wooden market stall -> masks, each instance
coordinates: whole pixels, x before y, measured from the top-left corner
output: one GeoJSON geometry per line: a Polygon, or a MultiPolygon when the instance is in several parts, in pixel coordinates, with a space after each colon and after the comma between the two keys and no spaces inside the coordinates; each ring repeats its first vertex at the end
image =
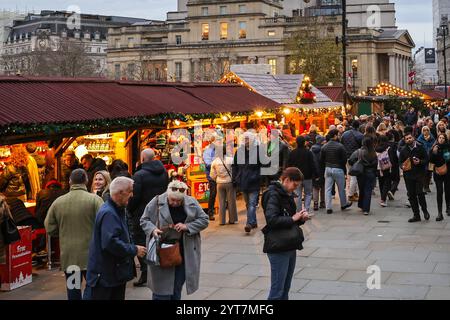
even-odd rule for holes
{"type": "Polygon", "coordinates": [[[273,75],[264,71],[262,67],[255,72],[251,73],[245,70],[241,71],[237,68],[224,76],[220,81],[222,83],[229,83],[238,84],[250,90],[258,93],[283,105],[282,122],[295,124],[295,135],[303,134],[307,132],[312,124],[315,124],[322,133],[326,132],[330,124],[334,124],[335,116],[339,114],[345,114],[346,111],[341,102],[333,101],[316,87],[312,85],[310,78],[302,74],[284,75],[273,75]]]}
{"type": "MultiPolygon", "coordinates": [[[[135,170],[142,149],[148,147],[156,147],[152,141],[163,149],[170,144],[169,140],[157,140],[165,132],[173,132],[174,128],[189,128],[188,135],[192,135],[194,123],[202,128],[228,125],[233,122],[238,126],[255,118],[262,118],[269,115],[280,107],[278,103],[261,95],[234,84],[202,83],[160,83],[106,80],[96,79],[28,78],[19,76],[0,77],[0,176],[3,169],[11,160],[11,148],[15,145],[22,145],[29,142],[35,142],[38,148],[37,152],[46,160],[41,186],[45,186],[45,181],[55,177],[61,181],[62,158],[67,150],[73,150],[78,156],[88,153],[103,159],[108,163],[116,159],[124,160],[129,166],[131,173],[135,170]]],[[[183,174],[197,172],[197,177],[205,177],[200,167],[188,169],[190,164],[188,160],[183,174]]],[[[25,203],[32,213],[35,204],[32,200],[25,203]]],[[[202,201],[209,196],[204,191],[201,196],[202,201]]],[[[166,165],[173,165],[166,161],[166,165]]]]}

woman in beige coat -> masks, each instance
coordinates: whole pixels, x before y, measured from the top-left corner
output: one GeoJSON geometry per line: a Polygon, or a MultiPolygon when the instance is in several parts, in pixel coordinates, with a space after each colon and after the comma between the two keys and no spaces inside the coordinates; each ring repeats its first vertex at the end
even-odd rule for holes
{"type": "Polygon", "coordinates": [[[187,188],[186,184],[180,181],[173,181],[169,184],[167,192],[152,199],[145,209],[140,221],[140,224],[147,237],[147,244],[152,236],[158,236],[163,232],[160,230],[172,226],[177,231],[182,233],[180,244],[181,254],[183,258],[183,262],[180,266],[169,268],[163,268],[153,265],[148,265],[148,286],[153,294],[153,300],[180,300],[183,287],[185,283],[188,296],[198,290],[200,274],[201,248],[201,241],[200,232],[208,227],[209,221],[208,216],[203,210],[196,199],[186,195],[187,188]],[[159,228],[157,225],[157,217],[159,213],[159,228]]]}
{"type": "MultiPolygon", "coordinates": [[[[2,194],[0,194],[0,226],[1,226],[3,222],[8,216],[11,217],[11,214],[8,205],[6,201],[6,197],[2,194]]],[[[2,233],[1,227],[0,230],[0,264],[5,264],[6,262],[6,246],[4,242],[4,236],[2,233]]]]}

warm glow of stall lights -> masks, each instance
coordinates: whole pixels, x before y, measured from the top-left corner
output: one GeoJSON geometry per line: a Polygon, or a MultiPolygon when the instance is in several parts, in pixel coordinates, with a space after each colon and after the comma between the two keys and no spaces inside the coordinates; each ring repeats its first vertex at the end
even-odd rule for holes
{"type": "Polygon", "coordinates": [[[264,113],[262,112],[264,111],[257,111],[255,112],[256,116],[261,117],[262,117],[264,113]]]}
{"type": "Polygon", "coordinates": [[[125,141],[125,139],[121,138],[119,139],[119,143],[124,143],[125,141]]]}
{"type": "Polygon", "coordinates": [[[305,75],[304,80],[306,82],[310,81],[310,79],[307,75],[306,77],[305,75]]]}
{"type": "Polygon", "coordinates": [[[223,122],[224,121],[228,121],[229,119],[229,117],[225,115],[223,116],[222,117],[223,122]]]}
{"type": "Polygon", "coordinates": [[[174,122],[176,126],[179,126],[181,122],[179,120],[175,120],[174,122]]]}
{"type": "Polygon", "coordinates": [[[284,108],[283,113],[287,115],[291,113],[291,109],[289,108],[284,108]]]}
{"type": "Polygon", "coordinates": [[[328,86],[331,87],[333,86],[333,82],[328,82],[328,86]]]}

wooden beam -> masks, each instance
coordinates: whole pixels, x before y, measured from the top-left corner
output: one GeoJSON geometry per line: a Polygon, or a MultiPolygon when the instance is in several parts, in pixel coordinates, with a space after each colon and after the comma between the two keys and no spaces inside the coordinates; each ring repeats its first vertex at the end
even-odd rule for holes
{"type": "Polygon", "coordinates": [[[137,134],[138,130],[134,130],[128,137],[125,142],[124,147],[127,147],[128,144],[135,135],[137,134]]]}

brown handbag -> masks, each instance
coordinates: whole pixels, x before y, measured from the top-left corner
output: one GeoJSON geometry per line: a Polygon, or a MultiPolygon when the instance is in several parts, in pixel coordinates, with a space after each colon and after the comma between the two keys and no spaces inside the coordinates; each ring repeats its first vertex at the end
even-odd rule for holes
{"type": "Polygon", "coordinates": [[[411,170],[412,168],[412,163],[409,157],[407,160],[403,162],[402,166],[402,170],[406,172],[411,170]]]}
{"type": "Polygon", "coordinates": [[[435,171],[438,175],[442,176],[446,175],[448,171],[447,165],[448,164],[444,163],[445,164],[439,167],[435,167],[435,171]]]}
{"type": "MultiPolygon", "coordinates": [[[[159,257],[159,266],[162,268],[169,268],[178,266],[182,264],[183,260],[181,254],[179,241],[177,241],[173,244],[159,243],[159,247],[157,249],[157,253],[159,257]]],[[[160,222],[159,215],[160,217],[159,204],[159,196],[157,196],[157,228],[160,229],[160,222]]]]}

